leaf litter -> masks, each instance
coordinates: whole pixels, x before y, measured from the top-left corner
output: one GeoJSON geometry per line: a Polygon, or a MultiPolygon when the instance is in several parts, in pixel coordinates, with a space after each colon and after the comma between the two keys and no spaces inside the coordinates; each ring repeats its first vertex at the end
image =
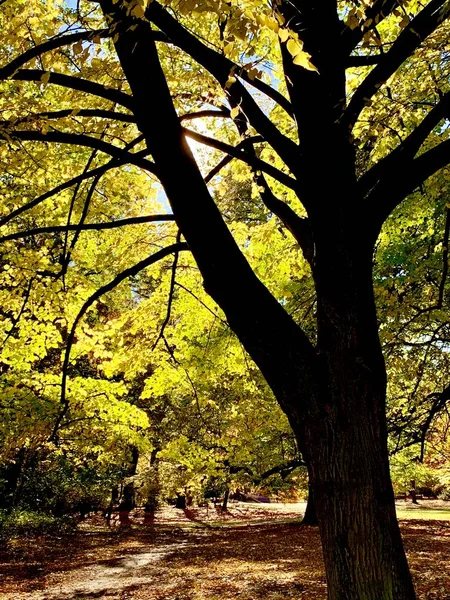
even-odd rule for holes
{"type": "MultiPolygon", "coordinates": [[[[326,600],[326,586],[319,535],[316,528],[300,526],[300,511],[293,505],[248,505],[236,504],[225,515],[213,508],[179,510],[174,508],[166,508],[158,513],[152,525],[143,527],[141,512],[132,513],[131,527],[114,527],[107,529],[102,518],[95,516],[85,521],[74,534],[61,537],[44,536],[39,538],[14,540],[0,550],[0,600],[87,600],[97,598],[112,600],[279,600],[283,599],[310,600],[326,600]]],[[[419,600],[450,600],[450,522],[446,521],[401,520],[402,532],[419,600]]]]}

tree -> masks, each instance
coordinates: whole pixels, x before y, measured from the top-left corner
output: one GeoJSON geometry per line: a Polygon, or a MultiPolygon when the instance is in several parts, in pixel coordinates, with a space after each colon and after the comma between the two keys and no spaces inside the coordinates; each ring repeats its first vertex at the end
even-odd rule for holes
{"type": "MultiPolygon", "coordinates": [[[[127,163],[154,174],[163,185],[177,224],[201,272],[206,289],[223,311],[229,324],[263,374],[289,420],[308,467],[319,519],[330,599],[412,599],[414,594],[395,514],[393,493],[389,475],[385,410],[386,374],[379,338],[372,282],[372,258],[377,237],[385,220],[404,198],[450,161],[450,148],[445,125],[450,102],[445,44],[448,37],[448,0],[347,2],[278,1],[272,5],[251,1],[242,6],[187,1],[164,6],[156,2],[99,0],[99,11],[90,4],[74,11],[48,3],[33,2],[34,14],[24,7],[20,26],[8,1],[1,4],[5,40],[0,76],[15,105],[6,109],[0,137],[10,146],[32,142],[78,145],[112,156],[111,161],[81,174],[66,187],[127,163]],[[210,176],[203,176],[186,139],[194,139],[226,154],[225,163],[234,157],[248,165],[260,189],[264,205],[293,236],[311,268],[317,303],[315,340],[306,334],[259,278],[232,236],[207,186],[210,176]],[[196,104],[237,127],[226,142],[185,128],[183,110],[196,104]],[[262,80],[257,67],[267,54],[270,66],[276,65],[283,81],[278,91],[262,80]],[[50,99],[20,93],[29,81],[59,87],[50,99]],[[130,152],[132,128],[119,129],[128,123],[136,123],[140,150],[130,152]],[[270,114],[256,102],[259,93],[277,105],[270,114]],[[38,23],[41,11],[51,11],[44,27],[38,23]],[[30,28],[32,33],[20,39],[20,27],[30,28]],[[88,108],[82,107],[87,95],[96,97],[88,108]],[[85,128],[77,119],[92,119],[85,128]],[[277,196],[290,189],[285,202],[277,196]],[[218,18],[211,24],[211,12],[218,18]]],[[[172,251],[186,249],[181,243],[119,275],[102,292],[172,251]]],[[[2,224],[23,213],[26,207],[16,207],[2,224]]],[[[83,218],[76,229],[85,227],[83,218]]]]}

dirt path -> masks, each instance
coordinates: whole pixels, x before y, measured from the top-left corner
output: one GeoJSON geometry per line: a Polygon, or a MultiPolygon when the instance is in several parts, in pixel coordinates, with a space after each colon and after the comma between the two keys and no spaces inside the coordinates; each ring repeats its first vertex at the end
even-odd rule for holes
{"type": "MultiPolygon", "coordinates": [[[[178,544],[167,544],[162,547],[150,547],[131,553],[120,555],[115,558],[107,560],[101,560],[97,563],[80,568],[74,571],[67,570],[59,573],[49,575],[45,581],[45,589],[22,593],[20,597],[24,600],[73,600],[81,598],[124,598],[128,596],[127,592],[138,589],[142,586],[154,585],[158,579],[159,563],[172,553],[180,550],[186,542],[182,542],[178,544]]],[[[17,598],[16,594],[3,596],[8,600],[17,598]]]]}

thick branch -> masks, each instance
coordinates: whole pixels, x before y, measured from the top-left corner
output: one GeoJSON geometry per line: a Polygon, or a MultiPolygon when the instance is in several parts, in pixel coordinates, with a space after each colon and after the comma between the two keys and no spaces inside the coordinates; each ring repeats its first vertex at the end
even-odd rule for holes
{"type": "Polygon", "coordinates": [[[167,11],[155,1],[147,7],[146,17],[167,35],[170,41],[182,49],[203,66],[223,85],[232,71],[249,84],[277,103],[291,116],[293,115],[292,107],[288,99],[267,84],[257,78],[253,79],[249,77],[248,73],[245,69],[203,43],[186,29],[167,11]],[[227,75],[222,83],[222,72],[227,75]]]}
{"type": "Polygon", "coordinates": [[[180,119],[181,122],[185,120],[191,120],[199,118],[211,117],[216,118],[230,118],[230,110],[226,109],[220,110],[204,110],[186,114],[181,116],[180,119]]]}
{"type": "Polygon", "coordinates": [[[368,206],[373,206],[376,214],[377,225],[380,226],[393,210],[404,198],[410,194],[424,182],[429,177],[450,163],[450,140],[446,140],[414,159],[400,164],[398,170],[396,170],[394,179],[384,176],[382,182],[373,189],[373,191],[366,195],[366,202],[368,206]]]}
{"type": "MultiPolygon", "coordinates": [[[[192,252],[203,277],[205,289],[223,310],[230,325],[261,370],[282,405],[292,401],[293,393],[297,399],[298,423],[316,385],[313,374],[316,367],[316,352],[306,334],[298,327],[284,309],[257,277],[234,240],[208,190],[187,142],[174,106],[170,90],[147,22],[130,18],[121,4],[108,0],[99,0],[106,18],[112,22],[118,34],[114,40],[117,53],[133,95],[135,115],[138,127],[144,134],[178,225],[192,252]],[[281,385],[280,371],[286,374],[281,385]]],[[[166,14],[153,0],[146,11],[153,20],[153,8],[166,14]]],[[[189,35],[175,20],[174,27],[189,35]]],[[[210,51],[200,43],[199,53],[210,51]]],[[[188,39],[194,45],[199,41],[188,39]]],[[[230,74],[224,69],[223,76],[230,74]]]]}
{"type": "Polygon", "coordinates": [[[295,211],[287,204],[276,197],[262,174],[255,173],[255,177],[256,183],[263,189],[260,193],[264,204],[269,211],[276,215],[290,232],[301,248],[305,258],[311,266],[313,266],[314,256],[314,244],[312,231],[307,218],[299,217],[295,211]]]}
{"type": "Polygon", "coordinates": [[[257,479],[261,481],[266,479],[271,476],[275,474],[280,473],[283,478],[299,467],[306,467],[306,463],[300,459],[294,459],[288,462],[278,465],[266,471],[260,476],[257,479]]]}
{"type": "Polygon", "coordinates": [[[365,66],[372,66],[378,64],[384,55],[378,54],[374,55],[353,55],[349,57],[346,61],[346,68],[358,67],[365,66]]]}
{"type": "MultiPolygon", "coordinates": [[[[446,117],[450,117],[450,91],[440,99],[437,105],[433,107],[422,121],[406,139],[393,151],[387,156],[372,167],[359,181],[359,186],[363,197],[372,192],[378,195],[378,189],[386,189],[399,180],[402,172],[412,170],[413,160],[430,133],[446,117]]],[[[381,215],[383,219],[387,216],[386,211],[390,212],[395,207],[399,200],[397,196],[393,197],[389,194],[385,194],[384,198],[375,208],[381,215]]],[[[414,188],[422,182],[416,180],[417,174],[413,173],[412,177],[415,181],[414,188]]]]}

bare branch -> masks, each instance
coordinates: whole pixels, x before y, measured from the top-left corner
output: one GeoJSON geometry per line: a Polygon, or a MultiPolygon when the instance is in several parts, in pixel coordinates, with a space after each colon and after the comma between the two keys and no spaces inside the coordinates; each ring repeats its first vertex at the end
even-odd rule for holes
{"type": "MultiPolygon", "coordinates": [[[[171,271],[171,279],[170,284],[169,293],[166,316],[162,324],[159,334],[152,347],[152,351],[155,349],[160,339],[162,339],[164,336],[165,329],[168,324],[170,320],[172,306],[176,281],[176,271],[178,263],[179,256],[179,252],[177,250],[174,254],[174,258],[171,271]]],[[[178,231],[176,239],[176,243],[180,243],[181,239],[181,233],[182,232],[178,231]]]]}
{"type": "Polygon", "coordinates": [[[32,288],[35,279],[33,276],[28,283],[28,285],[24,295],[22,304],[18,314],[12,321],[12,326],[8,331],[6,336],[2,344],[2,349],[6,345],[7,341],[14,332],[19,322],[21,317],[24,312],[30,296],[32,288]]]}

